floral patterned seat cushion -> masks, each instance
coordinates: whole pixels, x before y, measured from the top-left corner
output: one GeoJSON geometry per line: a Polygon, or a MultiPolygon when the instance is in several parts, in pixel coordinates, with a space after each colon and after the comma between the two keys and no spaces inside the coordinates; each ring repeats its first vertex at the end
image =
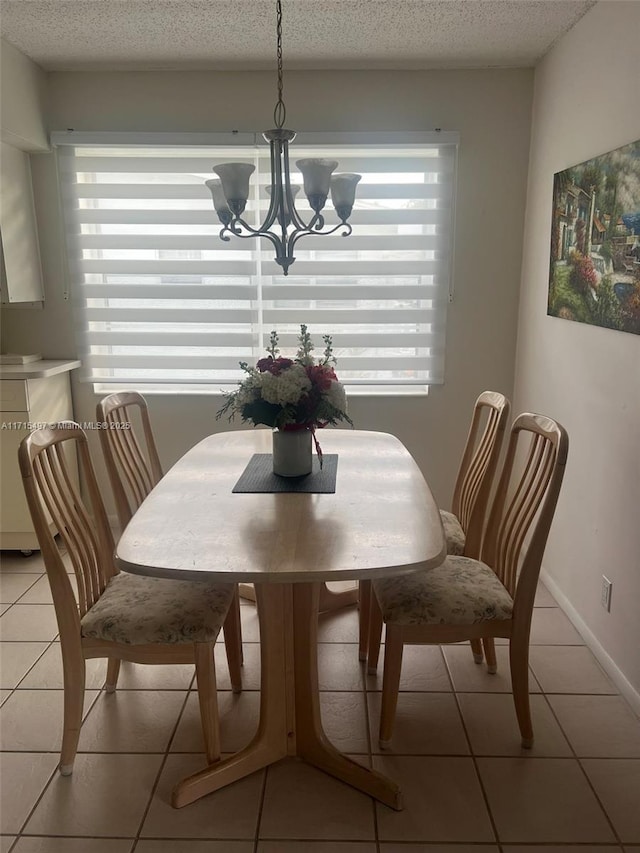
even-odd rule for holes
{"type": "Polygon", "coordinates": [[[235,586],[231,584],[152,578],[121,572],[112,578],[100,598],[81,620],[82,637],[99,639],[134,645],[153,643],[174,644],[215,641],[233,598],[235,586]]]}
{"type": "Polygon", "coordinates": [[[439,624],[465,625],[492,620],[508,620],[512,617],[513,600],[492,569],[485,564],[470,558],[453,556],[446,559],[444,563],[434,569],[374,581],[373,586],[382,611],[385,623],[401,625],[439,624]]]}
{"type": "Polygon", "coordinates": [[[454,514],[440,509],[440,514],[444,530],[448,555],[456,555],[460,556],[464,554],[465,544],[465,534],[458,519],[454,514]]]}

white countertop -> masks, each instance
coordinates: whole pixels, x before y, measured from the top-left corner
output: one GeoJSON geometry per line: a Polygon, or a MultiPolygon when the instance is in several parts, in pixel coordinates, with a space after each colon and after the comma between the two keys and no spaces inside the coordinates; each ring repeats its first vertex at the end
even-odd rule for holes
{"type": "Polygon", "coordinates": [[[77,360],[44,360],[31,362],[23,365],[0,365],[0,380],[20,380],[42,378],[48,377],[75,369],[81,366],[81,361],[77,360]]]}

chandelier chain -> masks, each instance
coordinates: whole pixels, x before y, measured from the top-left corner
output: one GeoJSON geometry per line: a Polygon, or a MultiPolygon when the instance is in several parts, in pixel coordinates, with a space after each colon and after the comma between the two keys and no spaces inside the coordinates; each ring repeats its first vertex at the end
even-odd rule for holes
{"type": "Polygon", "coordinates": [[[282,7],[281,0],[277,0],[276,6],[277,12],[277,23],[276,27],[277,43],[277,62],[278,84],[278,99],[274,111],[274,121],[277,128],[283,128],[286,116],[286,110],[283,98],[283,65],[282,42],[282,7]]]}

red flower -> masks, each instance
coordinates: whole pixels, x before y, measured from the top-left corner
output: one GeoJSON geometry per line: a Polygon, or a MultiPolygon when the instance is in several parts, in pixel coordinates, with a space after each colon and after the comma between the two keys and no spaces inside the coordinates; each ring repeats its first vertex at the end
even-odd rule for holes
{"type": "Polygon", "coordinates": [[[293,365],[294,362],[290,359],[282,357],[275,359],[271,356],[258,360],[256,367],[260,372],[269,372],[274,375],[278,375],[285,369],[293,365]]]}
{"type": "Polygon", "coordinates": [[[337,377],[333,368],[327,365],[311,365],[306,367],[307,375],[313,386],[318,388],[319,390],[324,391],[329,389],[332,381],[337,380],[337,377]]]}

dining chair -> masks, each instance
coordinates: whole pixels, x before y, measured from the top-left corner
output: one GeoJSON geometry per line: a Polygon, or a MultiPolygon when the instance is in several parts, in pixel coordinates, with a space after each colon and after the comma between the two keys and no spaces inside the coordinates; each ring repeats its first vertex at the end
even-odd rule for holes
{"type": "MultiPolygon", "coordinates": [[[[442,565],[432,570],[373,581],[372,611],[377,610],[386,625],[384,664],[379,742],[382,747],[388,747],[391,739],[396,710],[404,645],[454,643],[471,639],[508,638],[513,696],[523,747],[531,747],[533,742],[528,686],[529,634],[539,572],[565,469],[568,450],[568,437],[564,428],[554,420],[540,415],[525,413],[516,418],[512,426],[504,465],[491,508],[479,560],[463,556],[449,556],[442,565]]],[[[377,644],[369,648],[369,666],[376,667],[380,644],[378,635],[377,644]]]]}
{"type": "MultiPolygon", "coordinates": [[[[145,398],[137,392],[113,393],[98,402],[96,412],[97,423],[107,426],[100,430],[100,439],[108,475],[115,501],[120,527],[123,531],[136,510],[163,475],[145,398]],[[140,424],[142,440],[136,432],[140,424]]],[[[241,666],[243,661],[239,598],[236,585],[233,604],[228,611],[223,630],[226,652],[233,692],[241,691],[241,666]]]]}
{"type": "MultiPolygon", "coordinates": [[[[509,416],[510,404],[503,394],[493,391],[483,391],[475,402],[471,421],[454,488],[451,511],[440,510],[448,555],[462,555],[477,559],[479,556],[488,502],[509,416]]],[[[366,661],[370,635],[379,645],[382,626],[378,611],[370,607],[371,581],[360,583],[360,617],[359,658],[366,661]]],[[[495,671],[495,651],[491,640],[487,640],[484,644],[489,669],[495,671]]],[[[480,640],[473,640],[471,644],[474,659],[478,664],[483,662],[483,648],[480,640]]]]}
{"type": "Polygon", "coordinates": [[[86,435],[76,423],[68,422],[39,429],[24,438],[17,452],[25,493],[51,589],[59,632],[63,666],[64,718],[60,765],[61,775],[72,774],[82,721],[85,686],[85,661],[94,658],[108,658],[106,691],[114,692],[122,660],[143,664],[195,664],[202,727],[207,760],[212,763],[220,758],[214,644],[234,597],[234,585],[207,581],[197,582],[161,579],[120,572],[113,562],[114,541],[90,457],[86,435]],[[73,567],[77,588],[76,596],[60,550],[48,524],[54,521],[73,567]],[[88,500],[84,501],[68,461],[75,456],[88,500]]]}

